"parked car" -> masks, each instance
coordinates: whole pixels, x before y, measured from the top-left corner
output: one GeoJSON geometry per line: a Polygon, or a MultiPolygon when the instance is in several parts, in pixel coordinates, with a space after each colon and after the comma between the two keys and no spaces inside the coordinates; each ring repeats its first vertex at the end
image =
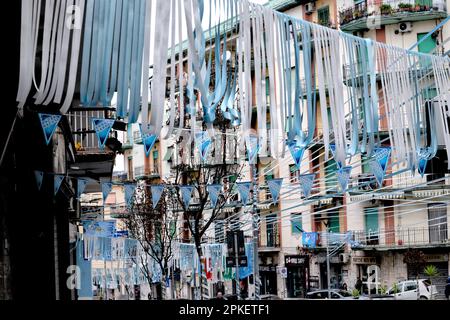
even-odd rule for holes
{"type": "Polygon", "coordinates": [[[389,295],[393,295],[397,300],[428,300],[433,299],[437,296],[437,291],[436,286],[430,284],[429,280],[423,279],[418,279],[419,289],[417,286],[417,280],[412,280],[402,281],[397,283],[398,292],[396,293],[394,292],[394,288],[389,288],[388,293],[389,295]]]}
{"type": "MultiPolygon", "coordinates": [[[[349,291],[335,289],[331,289],[329,290],[320,290],[309,292],[306,295],[306,299],[328,299],[328,292],[330,292],[330,298],[333,299],[346,299],[346,300],[350,299],[354,299],[354,298],[351,293],[347,292],[349,291]]],[[[362,296],[358,299],[365,300],[369,298],[367,298],[362,296]]]]}
{"type": "Polygon", "coordinates": [[[267,295],[262,295],[260,296],[260,300],[281,300],[281,298],[276,295],[272,294],[265,294],[267,295]]]}

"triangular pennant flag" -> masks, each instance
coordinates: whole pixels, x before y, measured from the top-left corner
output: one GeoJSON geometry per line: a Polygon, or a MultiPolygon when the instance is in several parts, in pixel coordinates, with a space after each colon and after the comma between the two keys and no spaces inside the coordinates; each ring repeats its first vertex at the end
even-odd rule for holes
{"type": "Polygon", "coordinates": [[[200,152],[201,158],[203,162],[206,161],[212,142],[211,138],[210,138],[208,133],[205,131],[200,132],[196,133],[195,137],[196,141],[196,145],[200,152]]]}
{"type": "Polygon", "coordinates": [[[329,145],[333,158],[334,158],[336,163],[338,167],[338,168],[342,168],[342,164],[341,162],[336,160],[336,148],[335,144],[331,144],[329,145]]]}
{"type": "Polygon", "coordinates": [[[258,142],[258,137],[254,135],[250,135],[247,140],[247,149],[249,161],[250,164],[255,164],[258,152],[259,152],[260,146],[258,142]]]}
{"type": "Polygon", "coordinates": [[[64,175],[55,175],[54,178],[54,194],[55,196],[58,192],[60,188],[61,184],[65,177],[64,175]]]}
{"type": "Polygon", "coordinates": [[[250,182],[239,182],[241,183],[236,183],[237,188],[241,198],[241,203],[242,201],[243,205],[246,205],[248,200],[248,197],[252,183],[250,182]]]}
{"type": "Polygon", "coordinates": [[[222,185],[218,184],[214,184],[212,185],[208,185],[207,188],[211,202],[211,207],[214,208],[216,207],[217,200],[222,188],[222,185]]]}
{"type": "Polygon", "coordinates": [[[132,198],[134,194],[136,187],[136,185],[134,184],[128,183],[130,184],[125,184],[124,188],[125,194],[125,199],[126,203],[128,206],[131,205],[132,198]]]}
{"type": "Polygon", "coordinates": [[[162,185],[152,185],[151,188],[151,192],[153,209],[155,209],[160,199],[164,189],[164,186],[162,185]]]}
{"type": "Polygon", "coordinates": [[[312,188],[314,184],[314,180],[316,175],[313,173],[314,174],[309,174],[299,175],[299,182],[304,194],[305,198],[308,198],[311,192],[312,188]]]}
{"type": "Polygon", "coordinates": [[[303,148],[299,146],[294,142],[293,142],[288,145],[291,154],[293,158],[298,169],[300,168],[304,152],[304,148],[303,148]]]}
{"type": "Polygon", "coordinates": [[[103,198],[103,202],[105,202],[108,196],[112,189],[112,183],[110,182],[104,182],[106,183],[102,183],[102,190],[103,198]]]}
{"type": "Polygon", "coordinates": [[[428,161],[426,157],[419,157],[418,167],[418,171],[422,178],[424,176],[426,168],[428,161]]]}
{"type": "MultiPolygon", "coordinates": [[[[141,135],[144,146],[146,157],[148,157],[150,153],[150,152],[154,145],[157,139],[157,136],[154,134],[152,134],[148,131],[150,130],[144,131],[142,130],[142,126],[143,125],[139,124],[141,135]]],[[[147,126],[150,127],[150,125],[147,126]]]]}
{"type": "Polygon", "coordinates": [[[193,189],[195,187],[191,186],[187,185],[188,186],[180,186],[179,188],[182,196],[182,200],[185,207],[186,208],[188,208],[191,200],[193,189]]]}
{"type": "Polygon", "coordinates": [[[281,187],[283,180],[283,178],[279,178],[281,179],[274,179],[267,181],[268,187],[271,194],[272,195],[273,203],[277,203],[279,198],[279,195],[281,187]]]}
{"type": "Polygon", "coordinates": [[[376,148],[374,154],[374,159],[378,162],[384,173],[386,172],[386,170],[389,160],[391,153],[391,148],[389,147],[379,147],[381,148],[376,148]]]}
{"type": "Polygon", "coordinates": [[[83,193],[88,182],[88,180],[86,179],[78,179],[77,184],[77,198],[80,198],[81,194],[83,193]]]}
{"type": "Polygon", "coordinates": [[[349,181],[352,168],[351,166],[348,166],[338,169],[337,174],[338,181],[341,187],[343,193],[344,192],[347,190],[347,185],[349,181]]]}
{"type": "Polygon", "coordinates": [[[40,114],[38,114],[45,138],[46,144],[48,145],[55,131],[62,116],[60,115],[38,113],[40,114]]]}
{"type": "Polygon", "coordinates": [[[381,187],[384,179],[384,172],[379,162],[374,159],[371,159],[369,162],[369,166],[377,181],[380,187],[381,187]]]}
{"type": "Polygon", "coordinates": [[[44,173],[41,171],[35,170],[37,171],[34,171],[36,181],[38,189],[39,190],[40,190],[42,186],[44,173]]]}
{"type": "Polygon", "coordinates": [[[96,132],[99,142],[99,146],[100,148],[104,148],[104,146],[111,130],[114,124],[115,120],[111,119],[102,119],[94,118],[93,120],[92,118],[94,129],[96,132]]]}

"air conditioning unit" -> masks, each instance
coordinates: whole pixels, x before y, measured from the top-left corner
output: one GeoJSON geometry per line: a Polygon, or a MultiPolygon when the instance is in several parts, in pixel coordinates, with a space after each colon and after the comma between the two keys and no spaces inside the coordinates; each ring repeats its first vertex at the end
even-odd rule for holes
{"type": "Polygon", "coordinates": [[[410,22],[401,22],[403,23],[399,23],[398,27],[400,32],[403,33],[407,32],[411,32],[412,30],[412,23],[410,22]]]}
{"type": "Polygon", "coordinates": [[[342,263],[347,263],[349,259],[349,255],[345,253],[341,253],[340,255],[339,253],[339,261],[342,263]]]}
{"type": "Polygon", "coordinates": [[[315,10],[315,4],[314,2],[310,2],[306,4],[305,5],[305,13],[309,15],[313,13],[315,10]]]}

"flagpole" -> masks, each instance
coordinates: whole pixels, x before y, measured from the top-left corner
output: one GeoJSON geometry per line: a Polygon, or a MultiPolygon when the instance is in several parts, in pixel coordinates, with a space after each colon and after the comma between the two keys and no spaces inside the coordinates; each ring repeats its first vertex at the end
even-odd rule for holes
{"type": "Polygon", "coordinates": [[[258,229],[259,219],[257,209],[258,186],[257,181],[257,175],[256,164],[251,164],[252,169],[253,191],[253,206],[252,210],[253,226],[253,255],[254,253],[253,262],[253,270],[255,290],[255,300],[260,300],[260,294],[259,271],[259,267],[258,246],[259,236],[258,229]]]}

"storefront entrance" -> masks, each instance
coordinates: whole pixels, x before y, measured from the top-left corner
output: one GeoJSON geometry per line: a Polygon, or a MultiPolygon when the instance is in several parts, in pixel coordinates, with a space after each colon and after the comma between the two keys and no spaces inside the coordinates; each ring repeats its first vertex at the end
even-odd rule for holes
{"type": "Polygon", "coordinates": [[[285,256],[285,265],[287,269],[287,277],[286,282],[287,294],[288,298],[296,298],[305,297],[305,296],[309,289],[308,279],[309,277],[309,260],[307,256],[285,256]]]}
{"type": "Polygon", "coordinates": [[[277,295],[277,281],[276,266],[260,266],[259,273],[260,273],[261,285],[261,294],[272,294],[277,295]]]}

